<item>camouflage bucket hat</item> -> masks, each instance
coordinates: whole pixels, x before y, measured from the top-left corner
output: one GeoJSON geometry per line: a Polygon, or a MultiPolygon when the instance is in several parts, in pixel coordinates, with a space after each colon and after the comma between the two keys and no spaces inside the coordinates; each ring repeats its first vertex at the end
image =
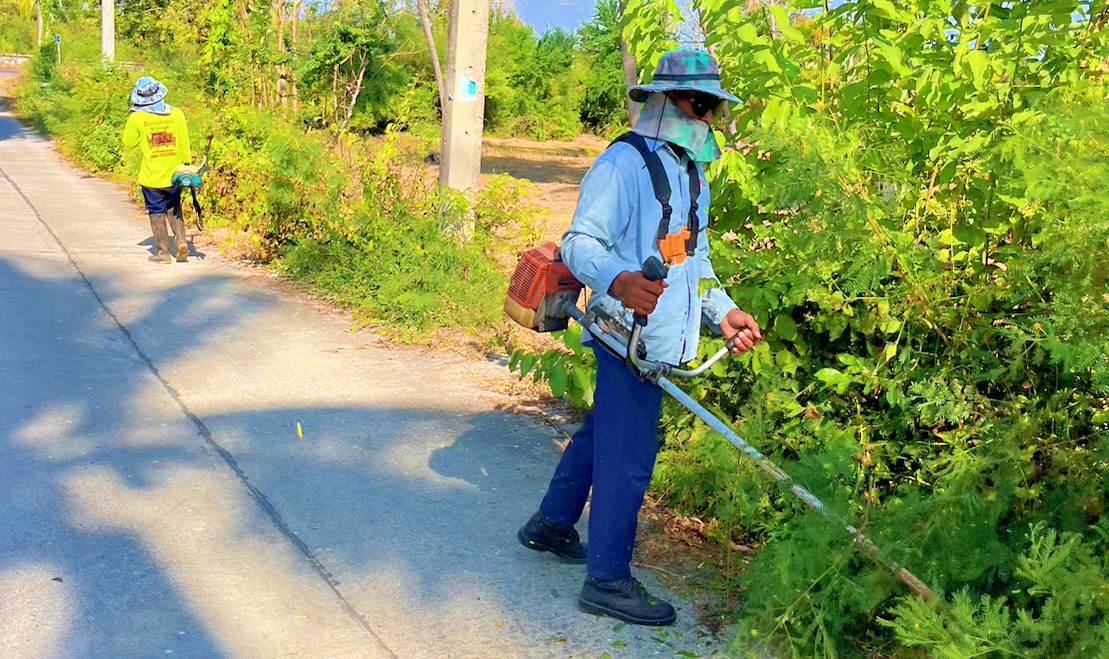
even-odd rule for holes
{"type": "Polygon", "coordinates": [[[695,49],[683,48],[666,52],[659,62],[651,83],[634,87],[629,92],[629,97],[635,102],[644,102],[651,94],[672,91],[695,91],[711,94],[723,100],[734,102],[741,102],[739,98],[721,88],[719,67],[715,59],[707,52],[695,49]]]}

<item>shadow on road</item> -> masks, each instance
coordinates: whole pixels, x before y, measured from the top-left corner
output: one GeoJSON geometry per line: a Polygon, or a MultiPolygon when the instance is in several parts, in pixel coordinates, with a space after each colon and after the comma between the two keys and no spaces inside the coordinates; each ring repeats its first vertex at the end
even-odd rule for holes
{"type": "MultiPolygon", "coordinates": [[[[134,406],[133,395],[148,384],[149,374],[77,276],[54,277],[60,267],[44,260],[0,258],[0,445],[0,573],[15,581],[26,570],[52,577],[50,582],[23,584],[35,598],[48,598],[46,609],[69,611],[70,616],[39,629],[41,656],[50,655],[50,648],[77,656],[130,656],[173,648],[182,641],[197,654],[220,655],[220,644],[202,631],[206,627],[177,595],[174,580],[133,535],[117,529],[89,528],[67,498],[66,483],[75,473],[92,465],[115,472],[135,488],[155,488],[161,466],[196,462],[197,452],[186,443],[160,436],[160,426],[134,406]],[[185,639],[163,638],[169,630],[188,630],[185,639]]],[[[206,332],[191,332],[178,342],[182,351],[204,340],[206,332]]],[[[208,333],[217,331],[234,320],[228,316],[209,318],[208,333]]],[[[26,620],[28,634],[39,623],[26,620]]],[[[107,501],[105,505],[126,505],[126,501],[107,501]]],[[[19,618],[6,621],[19,630],[19,618]]]]}
{"type": "MultiPolygon", "coordinates": [[[[30,258],[0,258],[0,515],[0,584],[30,579],[27,598],[68,614],[49,628],[44,648],[81,656],[150,656],[170,649],[190,657],[238,654],[253,647],[252,627],[266,629],[297,598],[333,597],[291,542],[274,542],[281,524],[304,543],[304,551],[327,567],[339,589],[388,643],[405,642],[434,654],[453,649],[462,656],[481,646],[500,655],[552,637],[551,654],[567,654],[576,647],[575,629],[591,624],[572,605],[583,571],[518,547],[514,530],[534,509],[558,454],[548,434],[528,423],[499,414],[386,406],[268,407],[242,400],[242,409],[196,415],[217,444],[228,451],[245,480],[265,497],[275,513],[269,517],[180,409],[77,276],[55,276],[59,269],[30,258]],[[274,602],[258,601],[252,613],[235,587],[277,590],[274,602]],[[458,647],[458,639],[471,639],[474,648],[458,647]]],[[[160,370],[200,350],[229,350],[221,338],[250,316],[267,311],[271,298],[232,289],[231,282],[213,275],[172,288],[126,325],[160,370]],[[183,304],[219,293],[231,302],[178,314],[183,304]]],[[[113,282],[92,280],[111,308],[113,282]]]]}
{"type": "MultiPolygon", "coordinates": [[[[20,70],[0,66],[0,113],[11,112],[11,104],[13,99],[10,95],[10,90],[11,86],[16,80],[20,74],[20,70]]],[[[0,141],[17,137],[24,137],[19,122],[6,122],[0,121],[0,141]]]]}

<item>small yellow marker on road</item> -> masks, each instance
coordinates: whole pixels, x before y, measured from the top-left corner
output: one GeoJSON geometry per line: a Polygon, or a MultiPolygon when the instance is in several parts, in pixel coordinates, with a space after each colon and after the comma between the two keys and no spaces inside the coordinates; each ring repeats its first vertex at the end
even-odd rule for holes
{"type": "Polygon", "coordinates": [[[300,422],[298,421],[296,424],[296,434],[298,439],[303,439],[303,432],[302,427],[300,422]]]}

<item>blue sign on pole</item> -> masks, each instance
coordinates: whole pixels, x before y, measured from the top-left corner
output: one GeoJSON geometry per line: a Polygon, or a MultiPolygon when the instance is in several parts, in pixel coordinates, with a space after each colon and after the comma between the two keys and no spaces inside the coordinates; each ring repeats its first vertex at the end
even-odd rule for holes
{"type": "Polygon", "coordinates": [[[478,82],[463,74],[460,79],[458,100],[465,102],[472,102],[476,100],[478,91],[478,82]]]}
{"type": "Polygon", "coordinates": [[[61,40],[61,36],[60,34],[56,34],[55,37],[55,42],[56,44],[60,44],[61,40]]]}

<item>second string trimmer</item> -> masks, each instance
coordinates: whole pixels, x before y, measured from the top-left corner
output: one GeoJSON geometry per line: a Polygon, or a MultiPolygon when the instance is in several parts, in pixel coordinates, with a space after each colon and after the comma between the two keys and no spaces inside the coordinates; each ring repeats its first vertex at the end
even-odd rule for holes
{"type": "Polygon", "coordinates": [[[200,163],[196,165],[179,165],[173,173],[171,181],[172,186],[180,190],[188,189],[191,194],[192,205],[196,216],[196,224],[198,231],[204,231],[204,226],[202,216],[202,210],[197,197],[197,191],[203,184],[203,175],[211,170],[207,163],[213,135],[209,134],[206,140],[205,150],[200,163]]]}

